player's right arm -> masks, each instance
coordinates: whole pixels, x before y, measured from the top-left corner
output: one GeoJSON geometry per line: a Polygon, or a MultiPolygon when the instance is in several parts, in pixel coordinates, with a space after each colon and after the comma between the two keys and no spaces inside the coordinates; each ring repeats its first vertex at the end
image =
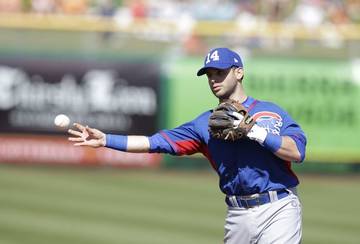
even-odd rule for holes
{"type": "Polygon", "coordinates": [[[106,134],[97,129],[92,128],[76,123],[74,125],[76,130],[71,129],[67,132],[73,136],[69,137],[69,141],[75,142],[74,146],[88,146],[96,148],[105,146],[117,150],[136,153],[139,152],[162,153],[166,153],[174,155],[188,155],[193,154],[202,150],[202,138],[198,132],[196,124],[201,120],[208,120],[205,113],[196,120],[191,121],[171,130],[163,130],[149,137],[145,136],[141,136],[129,135],[131,136],[122,135],[106,134]]]}
{"type": "Polygon", "coordinates": [[[149,138],[145,136],[131,136],[111,135],[107,135],[100,130],[76,123],[74,125],[77,130],[69,129],[68,132],[72,137],[68,137],[69,141],[75,142],[74,146],[88,146],[96,148],[101,147],[108,146],[120,150],[130,152],[148,152],[150,148],[149,138]]]}

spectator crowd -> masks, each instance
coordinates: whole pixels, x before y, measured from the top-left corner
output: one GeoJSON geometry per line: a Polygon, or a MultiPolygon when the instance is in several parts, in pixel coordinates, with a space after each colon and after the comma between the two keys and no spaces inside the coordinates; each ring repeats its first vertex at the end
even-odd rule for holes
{"type": "Polygon", "coordinates": [[[278,22],[293,22],[311,26],[327,23],[337,24],[360,23],[360,0],[252,0],[209,0],[205,1],[199,0],[0,0],[0,13],[8,12],[12,13],[27,12],[42,14],[94,15],[109,17],[119,14],[129,14],[133,18],[177,19],[185,15],[190,17],[195,20],[236,20],[255,21],[260,20],[278,22]]]}

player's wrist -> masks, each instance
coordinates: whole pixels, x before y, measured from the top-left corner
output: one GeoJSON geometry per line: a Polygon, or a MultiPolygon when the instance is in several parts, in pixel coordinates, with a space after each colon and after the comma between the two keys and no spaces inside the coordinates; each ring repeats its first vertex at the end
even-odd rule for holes
{"type": "Polygon", "coordinates": [[[261,127],[256,124],[255,123],[247,135],[248,138],[252,140],[254,140],[261,144],[263,144],[268,134],[267,130],[265,128],[261,127]]]}
{"type": "Polygon", "coordinates": [[[271,133],[268,133],[264,141],[263,146],[268,149],[272,152],[274,153],[278,151],[281,147],[282,143],[282,137],[279,135],[275,135],[271,133]]]}
{"type": "Polygon", "coordinates": [[[105,136],[105,147],[114,149],[122,151],[127,151],[127,146],[128,136],[119,135],[107,134],[105,136]]]}
{"type": "Polygon", "coordinates": [[[248,138],[256,141],[269,150],[274,153],[280,149],[282,142],[282,138],[281,136],[270,133],[264,128],[256,124],[254,124],[254,125],[250,131],[247,135],[248,138]]]}
{"type": "Polygon", "coordinates": [[[107,143],[106,142],[107,138],[106,134],[102,134],[104,135],[100,138],[100,144],[102,147],[106,147],[107,143]]]}

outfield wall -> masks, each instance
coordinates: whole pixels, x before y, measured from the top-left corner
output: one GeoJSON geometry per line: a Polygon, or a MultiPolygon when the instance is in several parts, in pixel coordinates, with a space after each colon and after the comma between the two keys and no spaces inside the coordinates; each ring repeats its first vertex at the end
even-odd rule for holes
{"type": "MultiPolygon", "coordinates": [[[[0,105],[0,140],[2,144],[0,148],[0,160],[10,162],[32,161],[43,163],[49,162],[62,163],[96,164],[100,163],[126,166],[130,160],[136,167],[143,164],[137,160],[127,156],[117,157],[111,162],[88,151],[77,151],[77,155],[85,155],[81,157],[70,157],[75,154],[65,144],[52,144],[48,134],[53,135],[53,143],[66,139],[58,136],[65,133],[55,129],[52,122],[54,116],[58,113],[66,113],[75,121],[89,124],[109,133],[136,134],[150,135],[162,128],[172,128],[192,119],[202,112],[215,106],[217,101],[210,91],[205,77],[197,77],[196,72],[202,63],[202,58],[178,58],[167,64],[167,79],[163,81],[164,71],[159,63],[125,60],[99,61],[64,60],[44,58],[12,58],[0,59],[1,92],[0,105]],[[67,154],[70,158],[62,158],[48,152],[56,152],[56,145],[62,150],[67,147],[72,153],[67,154]],[[142,72],[136,72],[138,66],[142,66],[142,72]],[[44,157],[38,156],[40,151],[44,152],[44,157]]],[[[308,137],[307,161],[318,162],[337,162],[360,163],[360,124],[359,111],[360,103],[359,60],[341,60],[249,57],[244,59],[245,67],[245,75],[244,86],[249,94],[259,99],[274,101],[286,109],[294,119],[301,124],[308,137]]],[[[159,164],[161,158],[150,155],[141,155],[153,166],[159,164]]]]}
{"type": "MultiPolygon", "coordinates": [[[[79,121],[96,127],[107,132],[127,134],[142,134],[149,135],[162,128],[172,128],[194,118],[202,112],[215,106],[217,101],[210,91],[205,77],[197,77],[196,72],[202,63],[202,58],[178,58],[167,64],[167,80],[163,80],[164,73],[160,63],[125,60],[99,61],[65,60],[42,58],[10,58],[0,59],[1,92],[0,105],[0,139],[2,143],[0,150],[0,160],[7,161],[44,161],[33,153],[34,147],[25,146],[24,141],[19,139],[21,135],[29,142],[36,144],[34,135],[38,135],[38,146],[53,151],[47,138],[43,139],[40,135],[60,135],[64,133],[55,129],[51,120],[58,113],[66,113],[75,121],[79,121]],[[142,72],[137,72],[138,66],[142,66],[142,72]]],[[[360,162],[360,124],[359,111],[360,103],[359,60],[341,60],[249,57],[244,59],[245,67],[245,75],[244,86],[249,94],[259,99],[274,101],[286,109],[294,119],[301,124],[308,137],[307,161],[320,162],[341,162],[356,163],[360,162]]],[[[69,159],[70,163],[91,164],[103,161],[103,159],[92,160],[86,156],[80,159],[75,158],[69,159]]],[[[154,159],[149,155],[150,165],[159,164],[160,156],[154,159]]],[[[54,154],[54,162],[60,161],[54,154]]],[[[92,154],[84,151],[81,155],[92,154]]],[[[54,137],[54,141],[58,142],[58,137],[54,137]]],[[[117,164],[118,158],[112,164],[117,164]]]]}
{"type": "MultiPolygon", "coordinates": [[[[203,62],[202,58],[186,57],[187,38],[171,23],[166,24],[155,21],[138,21],[122,29],[111,21],[77,17],[65,19],[61,16],[34,16],[30,15],[4,16],[0,18],[0,154],[0,161],[26,161],[38,153],[33,146],[20,146],[25,142],[37,145],[46,150],[52,151],[47,135],[52,135],[54,141],[66,139],[64,133],[55,130],[52,123],[53,117],[60,112],[69,114],[73,120],[93,125],[107,132],[130,134],[151,134],[162,128],[171,128],[192,119],[202,112],[215,106],[217,102],[209,90],[205,77],[198,78],[195,74],[203,62]],[[97,105],[88,101],[93,99],[85,94],[92,90],[103,94],[108,99],[101,99],[97,105]],[[147,114],[129,114],[132,110],[147,109],[147,114]],[[11,82],[11,75],[22,77],[21,83],[11,82]],[[117,105],[112,107],[104,106],[115,98],[117,105]],[[82,103],[79,110],[73,110],[72,105],[82,103]],[[39,145],[32,141],[37,138],[43,142],[39,145]],[[121,75],[113,76],[114,72],[121,75]],[[80,97],[75,94],[80,91],[80,97]],[[13,154],[7,152],[22,152],[13,154]]],[[[207,49],[217,43],[234,48],[241,48],[253,56],[244,56],[245,66],[245,77],[244,84],[249,94],[257,98],[276,102],[287,110],[303,127],[308,137],[307,161],[318,162],[337,162],[360,163],[359,101],[360,61],[347,57],[358,57],[359,26],[343,26],[338,29],[341,46],[326,46],[329,40],[322,35],[330,33],[328,27],[320,27],[309,32],[299,26],[293,26],[269,23],[265,29],[256,27],[250,32],[234,23],[220,22],[198,22],[194,28],[195,53],[203,55],[207,49]],[[311,58],[321,56],[333,59],[311,58]],[[257,46],[259,41],[268,45],[257,46]],[[292,35],[285,35],[284,29],[292,35]],[[314,36],[314,32],[323,34],[314,36]]],[[[85,156],[84,160],[74,158],[70,161],[94,163],[85,156]]],[[[123,156],[114,160],[114,165],[123,157],[125,165],[130,158],[123,156]]],[[[80,154],[94,154],[85,151],[80,154]]],[[[61,164],[67,160],[59,159],[61,164]]],[[[36,156],[33,161],[41,160],[36,156]]],[[[160,159],[155,159],[157,166],[160,159]]],[[[53,154],[53,162],[57,155],[53,154]]]]}

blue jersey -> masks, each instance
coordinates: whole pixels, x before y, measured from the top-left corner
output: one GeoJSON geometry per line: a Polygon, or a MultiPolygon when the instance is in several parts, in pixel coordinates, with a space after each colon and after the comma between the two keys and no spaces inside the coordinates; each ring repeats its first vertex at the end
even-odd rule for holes
{"type": "MultiPolygon", "coordinates": [[[[212,112],[211,110],[202,114],[195,119],[176,128],[169,130],[164,130],[150,137],[150,152],[155,152],[168,153],[174,155],[189,155],[200,152],[207,158],[218,174],[220,179],[219,185],[222,192],[228,195],[247,195],[257,193],[262,193],[271,190],[277,190],[286,188],[295,187],[299,182],[297,177],[291,169],[291,162],[284,161],[276,156],[270,151],[255,141],[248,139],[244,139],[233,142],[215,139],[209,136],[208,127],[208,119],[212,112]]],[[[278,106],[272,103],[258,100],[248,97],[243,104],[256,121],[259,126],[266,128],[269,133],[281,136],[289,136],[295,141],[303,162],[305,155],[306,137],[299,125],[282,109],[278,106]]]]}

